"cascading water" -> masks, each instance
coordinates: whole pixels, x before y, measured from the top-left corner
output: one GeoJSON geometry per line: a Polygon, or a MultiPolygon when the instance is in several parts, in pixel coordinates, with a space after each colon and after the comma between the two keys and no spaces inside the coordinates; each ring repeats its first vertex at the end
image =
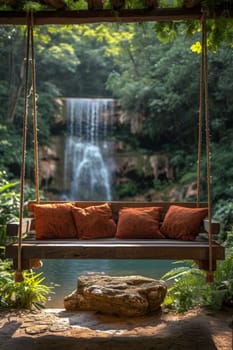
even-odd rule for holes
{"type": "MultiPolygon", "coordinates": [[[[64,171],[64,181],[65,191],[64,200],[111,200],[111,188],[110,184],[111,174],[111,167],[114,171],[114,161],[111,160],[112,155],[111,144],[107,139],[111,127],[113,122],[114,110],[114,100],[110,99],[66,99],[67,115],[67,122],[68,128],[65,148],[64,171]],[[108,158],[108,163],[104,160],[108,158]]],[[[56,260],[50,259],[44,261],[43,270],[46,277],[46,282],[56,283],[53,290],[54,294],[47,303],[47,307],[63,307],[63,300],[64,296],[70,294],[77,284],[77,278],[82,275],[106,273],[110,275],[125,275],[140,274],[145,274],[154,278],[158,278],[169,269],[167,261],[163,263],[149,260],[145,261],[133,260],[123,260],[122,262],[114,260],[101,259],[95,260],[82,259],[72,260],[56,260]]]]}
{"type": "Polygon", "coordinates": [[[64,167],[64,183],[68,199],[73,200],[111,200],[110,174],[104,158],[108,151],[108,144],[106,140],[109,127],[111,127],[114,110],[114,99],[79,99],[71,98],[66,100],[68,129],[68,135],[66,141],[64,167]]]}

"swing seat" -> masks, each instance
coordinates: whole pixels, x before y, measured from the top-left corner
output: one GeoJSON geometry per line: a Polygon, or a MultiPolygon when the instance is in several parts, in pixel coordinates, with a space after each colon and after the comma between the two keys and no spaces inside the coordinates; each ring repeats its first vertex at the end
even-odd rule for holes
{"type": "MultiPolygon", "coordinates": [[[[33,229],[33,217],[23,220],[23,230],[26,237],[22,241],[22,269],[32,268],[36,259],[42,260],[45,259],[157,259],[188,260],[194,260],[201,269],[208,271],[209,267],[209,243],[207,237],[209,226],[208,219],[203,220],[202,234],[197,236],[195,240],[191,241],[187,241],[174,239],[123,239],[111,238],[84,240],[75,238],[63,239],[43,239],[37,240],[33,229]]],[[[110,202],[114,219],[117,223],[119,210],[126,207],[135,208],[158,206],[163,208],[163,218],[171,205],[177,205],[190,208],[196,208],[196,203],[175,203],[161,202],[157,203],[147,202],[110,202]]],[[[217,260],[224,260],[225,255],[223,246],[214,241],[212,243],[212,256],[213,270],[215,270],[217,260]]],[[[17,267],[17,255],[18,243],[12,243],[7,246],[5,254],[7,258],[12,258],[17,267]]],[[[16,222],[8,224],[7,229],[8,236],[17,236],[18,233],[19,223],[16,222]]],[[[105,202],[73,202],[77,206],[83,208],[102,204],[105,202]]],[[[219,222],[212,220],[212,235],[218,235],[220,227],[219,222]]],[[[201,203],[199,207],[206,208],[207,203],[201,203]]],[[[59,203],[57,202],[40,202],[40,204],[47,203],[59,203]]],[[[29,203],[29,210],[33,204],[29,203]]]]}

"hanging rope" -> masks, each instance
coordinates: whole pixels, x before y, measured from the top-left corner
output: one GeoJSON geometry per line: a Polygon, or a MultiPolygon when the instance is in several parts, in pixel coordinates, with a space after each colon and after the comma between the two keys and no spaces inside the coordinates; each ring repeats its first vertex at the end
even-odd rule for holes
{"type": "MultiPolygon", "coordinates": [[[[21,172],[20,183],[20,204],[19,221],[18,244],[18,251],[17,270],[15,274],[15,282],[21,282],[24,280],[22,272],[22,228],[23,222],[24,200],[24,193],[25,179],[26,157],[27,131],[28,123],[28,109],[29,87],[28,89],[29,73],[30,39],[30,28],[29,21],[28,21],[27,30],[25,60],[25,76],[24,99],[24,104],[23,125],[22,148],[21,172]]],[[[28,20],[30,19],[27,17],[28,20]]]]}
{"type": "Polygon", "coordinates": [[[34,146],[34,169],[35,173],[36,195],[36,202],[39,203],[39,163],[38,150],[37,127],[37,118],[36,95],[36,82],[35,65],[34,44],[33,21],[33,13],[31,13],[31,17],[27,13],[27,34],[26,39],[25,62],[25,76],[24,99],[23,129],[22,144],[22,156],[21,167],[20,190],[20,205],[19,222],[18,245],[18,249],[17,270],[15,276],[15,282],[21,282],[24,280],[22,272],[22,230],[23,222],[24,200],[25,175],[26,163],[27,130],[28,128],[28,108],[30,92],[29,91],[29,74],[30,52],[30,48],[31,46],[32,78],[32,86],[31,90],[32,94],[32,104],[33,124],[34,146]]]}
{"type": "MultiPolygon", "coordinates": [[[[200,206],[201,196],[201,171],[202,151],[202,142],[203,122],[203,106],[204,86],[204,50],[202,50],[201,54],[200,75],[200,81],[199,94],[200,92],[199,99],[199,116],[198,137],[198,150],[197,171],[197,201],[196,203],[198,208],[200,206]]],[[[204,42],[203,38],[204,34],[203,30],[202,32],[202,43],[204,42]]]]}
{"type": "Polygon", "coordinates": [[[33,137],[34,147],[34,163],[35,181],[36,199],[36,203],[39,203],[39,158],[38,153],[39,155],[38,148],[37,126],[37,107],[36,80],[35,58],[34,49],[34,25],[33,14],[31,11],[31,21],[30,30],[31,48],[32,70],[32,96],[33,118],[33,131],[34,139],[33,137]]]}
{"type": "Polygon", "coordinates": [[[208,203],[208,219],[209,223],[208,230],[209,252],[209,268],[206,277],[206,281],[210,283],[213,282],[214,277],[213,268],[213,257],[212,234],[212,207],[211,184],[211,160],[210,139],[209,116],[209,106],[208,83],[208,59],[207,50],[208,52],[207,43],[207,34],[206,19],[207,9],[205,8],[203,9],[202,24],[202,31],[203,35],[202,38],[202,42],[203,76],[204,84],[205,106],[205,116],[206,138],[206,147],[207,169],[207,181],[208,203]]]}

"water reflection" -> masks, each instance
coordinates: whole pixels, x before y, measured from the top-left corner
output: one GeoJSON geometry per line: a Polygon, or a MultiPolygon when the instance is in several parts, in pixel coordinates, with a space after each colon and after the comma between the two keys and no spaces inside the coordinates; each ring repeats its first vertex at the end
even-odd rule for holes
{"type": "Polygon", "coordinates": [[[97,273],[106,274],[114,276],[141,275],[158,279],[162,277],[162,275],[172,268],[172,260],[106,260],[79,260],[44,260],[42,270],[46,279],[45,282],[48,285],[52,284],[54,287],[53,292],[56,294],[52,294],[46,306],[51,307],[62,308],[64,296],[69,294],[76,289],[77,281],[78,277],[82,275],[88,275],[97,273]]]}

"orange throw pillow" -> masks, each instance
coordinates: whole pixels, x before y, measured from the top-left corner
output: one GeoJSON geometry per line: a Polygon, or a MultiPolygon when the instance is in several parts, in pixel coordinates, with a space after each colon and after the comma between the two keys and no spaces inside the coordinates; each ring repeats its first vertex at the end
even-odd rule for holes
{"type": "Polygon", "coordinates": [[[35,204],[33,207],[35,221],[36,239],[53,239],[72,238],[77,237],[77,234],[71,211],[72,205],[71,203],[64,203],[60,204],[35,204]]]}
{"type": "Polygon", "coordinates": [[[116,230],[116,224],[112,216],[112,212],[111,208],[107,202],[105,204],[83,208],[75,207],[72,208],[72,212],[78,234],[78,238],[83,240],[87,240],[101,238],[107,238],[114,237],[116,230]]]}
{"type": "Polygon", "coordinates": [[[163,223],[161,227],[161,232],[167,237],[172,239],[185,240],[191,241],[195,240],[196,236],[200,233],[200,227],[201,229],[203,219],[208,215],[208,208],[188,208],[179,206],[171,205],[168,210],[165,216],[163,223]]]}
{"type": "Polygon", "coordinates": [[[116,238],[140,239],[148,239],[152,238],[162,239],[166,237],[160,232],[159,226],[160,222],[160,217],[163,209],[159,207],[145,207],[143,208],[124,208],[119,211],[119,217],[118,221],[117,228],[116,238]]]}

